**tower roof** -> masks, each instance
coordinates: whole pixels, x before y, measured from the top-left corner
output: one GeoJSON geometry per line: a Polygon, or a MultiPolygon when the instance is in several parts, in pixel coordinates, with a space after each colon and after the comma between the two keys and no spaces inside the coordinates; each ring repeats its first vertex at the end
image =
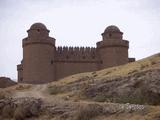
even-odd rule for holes
{"type": "Polygon", "coordinates": [[[119,28],[118,27],[114,25],[111,25],[107,27],[104,32],[121,32],[119,28]]]}
{"type": "Polygon", "coordinates": [[[30,29],[42,29],[40,30],[44,29],[42,30],[47,30],[47,27],[42,23],[35,23],[31,25],[30,29]]]}

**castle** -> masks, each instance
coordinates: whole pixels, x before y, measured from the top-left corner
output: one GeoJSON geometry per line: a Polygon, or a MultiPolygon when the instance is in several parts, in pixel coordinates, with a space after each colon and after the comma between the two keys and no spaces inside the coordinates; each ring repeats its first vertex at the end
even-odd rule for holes
{"type": "Polygon", "coordinates": [[[44,24],[40,23],[34,23],[30,28],[27,32],[28,32],[28,37],[24,38],[23,41],[23,59],[21,62],[21,64],[17,65],[18,77],[18,82],[36,84],[46,83],[71,75],[78,73],[94,71],[102,69],[120,65],[135,61],[135,59],[133,58],[128,58],[128,53],[129,43],[127,40],[123,40],[123,32],[121,32],[119,28],[113,25],[109,26],[105,30],[102,34],[102,41],[97,42],[96,47],[97,48],[91,47],[56,47],[55,43],[56,39],[48,36],[50,31],[49,31],[44,24]]]}

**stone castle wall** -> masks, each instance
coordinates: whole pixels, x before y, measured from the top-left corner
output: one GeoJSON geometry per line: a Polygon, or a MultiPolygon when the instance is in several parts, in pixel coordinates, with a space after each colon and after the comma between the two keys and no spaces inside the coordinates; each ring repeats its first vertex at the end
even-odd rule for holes
{"type": "Polygon", "coordinates": [[[98,69],[98,65],[100,62],[97,52],[96,53],[96,48],[90,47],[57,47],[56,52],[55,61],[56,75],[56,79],[59,79],[64,77],[70,75],[78,73],[93,71],[94,71],[98,69]]]}
{"type": "Polygon", "coordinates": [[[40,23],[34,23],[30,28],[27,32],[28,32],[28,37],[24,39],[23,40],[23,59],[21,63],[22,64],[17,65],[18,77],[18,82],[29,83],[35,84],[46,83],[56,80],[58,80],[64,77],[75,74],[85,72],[89,72],[98,70],[106,68],[120,65],[135,61],[135,59],[133,58],[128,58],[128,54],[129,42],[125,40],[123,40],[123,34],[119,29],[118,27],[114,26],[110,26],[105,29],[104,33],[102,33],[102,41],[96,43],[97,47],[56,47],[55,43],[56,39],[49,37],[49,31],[44,24],[40,23]]]}

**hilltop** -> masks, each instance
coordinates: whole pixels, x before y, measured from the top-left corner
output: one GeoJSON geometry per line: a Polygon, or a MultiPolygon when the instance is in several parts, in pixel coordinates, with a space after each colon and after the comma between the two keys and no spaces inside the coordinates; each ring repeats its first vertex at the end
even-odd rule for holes
{"type": "Polygon", "coordinates": [[[0,113],[2,117],[1,119],[7,118],[9,119],[13,118],[17,120],[29,119],[42,120],[46,119],[51,120],[107,120],[126,120],[138,120],[136,119],[145,120],[160,120],[160,57],[160,53],[157,54],[149,57],[135,62],[120,66],[93,72],[84,73],[73,75],[51,83],[39,85],[23,84],[19,84],[4,89],[0,89],[0,113]]]}
{"type": "Polygon", "coordinates": [[[0,77],[0,88],[3,88],[11,86],[16,84],[16,82],[15,82],[9,78],[7,77],[0,77]]]}

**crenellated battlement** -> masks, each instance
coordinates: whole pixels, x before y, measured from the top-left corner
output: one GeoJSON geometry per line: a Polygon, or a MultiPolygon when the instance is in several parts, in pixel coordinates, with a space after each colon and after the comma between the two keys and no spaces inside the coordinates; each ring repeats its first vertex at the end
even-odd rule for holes
{"type": "Polygon", "coordinates": [[[72,47],[60,46],[56,48],[56,61],[97,61],[98,59],[96,49],[95,47],[72,47]]]}
{"type": "Polygon", "coordinates": [[[61,47],[63,46],[58,46],[56,49],[57,52],[96,52],[96,48],[94,47],[67,47],[65,46],[61,47]]]}
{"type": "Polygon", "coordinates": [[[56,46],[56,39],[49,36],[49,31],[46,26],[42,23],[36,23],[32,25],[31,25],[30,29],[26,32],[28,32],[28,36],[27,37],[23,39],[23,58],[21,64],[17,65],[18,77],[18,82],[33,84],[39,84],[51,82],[57,80],[58,80],[67,76],[79,73],[95,71],[124,64],[135,61],[135,59],[133,58],[128,58],[128,53],[129,43],[127,40],[123,40],[123,34],[117,26],[112,25],[106,28],[104,32],[103,34],[102,32],[102,41],[97,42],[96,47],[74,47],[60,46],[56,46]]]}

